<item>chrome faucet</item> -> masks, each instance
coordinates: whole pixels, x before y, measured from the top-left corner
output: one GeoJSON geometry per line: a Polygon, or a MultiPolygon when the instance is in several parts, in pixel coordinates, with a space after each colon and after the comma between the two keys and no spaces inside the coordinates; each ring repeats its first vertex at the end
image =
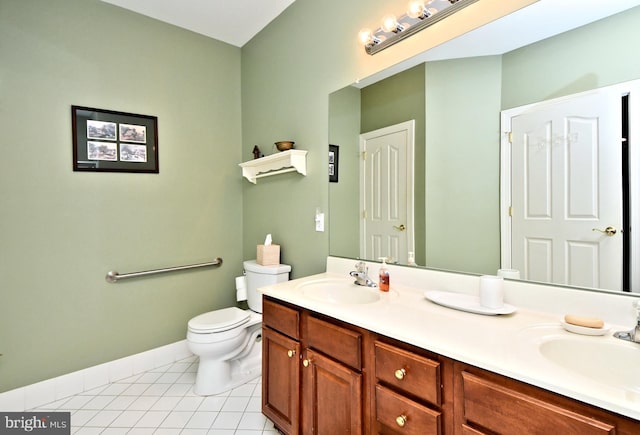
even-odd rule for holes
{"type": "Polygon", "coordinates": [[[634,328],[629,331],[620,331],[613,333],[614,337],[624,340],[633,342],[640,343],[640,301],[634,301],[633,305],[636,315],[636,324],[634,328]]]}
{"type": "Polygon", "coordinates": [[[356,270],[350,272],[350,276],[357,278],[355,279],[354,284],[362,286],[372,287],[376,287],[378,285],[368,277],[368,268],[362,260],[355,264],[356,270]]]}

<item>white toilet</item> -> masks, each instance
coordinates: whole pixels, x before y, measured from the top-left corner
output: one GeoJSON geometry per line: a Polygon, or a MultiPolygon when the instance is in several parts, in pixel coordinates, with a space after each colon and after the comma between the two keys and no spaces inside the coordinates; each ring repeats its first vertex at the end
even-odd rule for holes
{"type": "Polygon", "coordinates": [[[262,343],[261,345],[262,297],[257,288],[288,280],[291,267],[287,265],[262,266],[252,260],[243,262],[246,278],[247,299],[249,310],[245,310],[235,307],[226,308],[205,313],[193,318],[188,322],[187,343],[189,350],[200,358],[195,385],[195,394],[206,396],[221,393],[257,377],[261,374],[262,343]]]}

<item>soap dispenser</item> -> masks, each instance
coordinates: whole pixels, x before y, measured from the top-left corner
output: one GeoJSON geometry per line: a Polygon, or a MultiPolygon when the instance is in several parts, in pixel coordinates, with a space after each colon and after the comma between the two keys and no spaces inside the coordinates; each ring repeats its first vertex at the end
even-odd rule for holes
{"type": "Polygon", "coordinates": [[[384,262],[388,259],[385,257],[381,257],[378,259],[382,260],[382,264],[379,271],[379,289],[384,292],[388,292],[390,288],[390,278],[388,269],[386,267],[386,263],[384,262]]]}

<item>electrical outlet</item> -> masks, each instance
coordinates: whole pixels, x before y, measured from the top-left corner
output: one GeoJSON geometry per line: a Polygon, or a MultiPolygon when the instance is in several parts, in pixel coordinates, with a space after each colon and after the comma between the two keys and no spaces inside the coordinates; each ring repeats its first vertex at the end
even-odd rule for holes
{"type": "Polygon", "coordinates": [[[324,232],[324,213],[317,213],[315,219],[315,230],[318,232],[324,232]]]}

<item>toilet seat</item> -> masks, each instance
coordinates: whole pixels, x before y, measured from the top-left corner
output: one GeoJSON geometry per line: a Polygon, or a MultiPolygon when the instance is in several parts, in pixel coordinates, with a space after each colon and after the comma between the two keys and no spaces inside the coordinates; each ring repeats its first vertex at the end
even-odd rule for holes
{"type": "Polygon", "coordinates": [[[192,318],[188,323],[188,330],[195,333],[203,334],[221,332],[233,329],[249,321],[250,317],[250,312],[235,307],[231,307],[205,313],[192,318]]]}

